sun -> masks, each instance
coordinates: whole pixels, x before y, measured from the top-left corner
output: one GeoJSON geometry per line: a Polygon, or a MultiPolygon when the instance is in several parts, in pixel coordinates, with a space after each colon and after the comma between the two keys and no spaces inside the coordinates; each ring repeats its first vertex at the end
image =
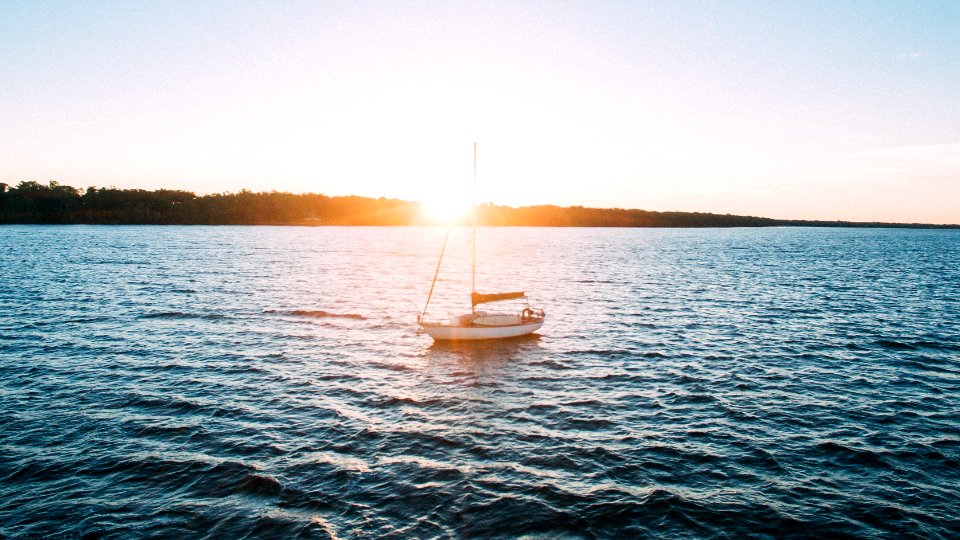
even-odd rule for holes
{"type": "Polygon", "coordinates": [[[420,210],[422,217],[431,223],[445,225],[451,225],[463,223],[469,218],[471,209],[471,203],[467,198],[458,193],[439,193],[424,198],[421,202],[420,210]]]}

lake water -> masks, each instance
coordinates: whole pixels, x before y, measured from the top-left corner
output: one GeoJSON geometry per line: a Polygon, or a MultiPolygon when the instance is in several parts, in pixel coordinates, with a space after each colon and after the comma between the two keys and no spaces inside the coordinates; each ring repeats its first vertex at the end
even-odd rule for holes
{"type": "MultiPolygon", "coordinates": [[[[0,233],[0,536],[177,537],[675,537],[770,535],[957,537],[960,532],[960,231],[857,229],[481,229],[478,288],[486,291],[524,289],[548,316],[537,336],[471,347],[434,344],[416,328],[443,239],[443,228],[165,227],[5,226],[0,233]]],[[[433,305],[439,315],[469,307],[469,234],[453,230],[433,305]]]]}

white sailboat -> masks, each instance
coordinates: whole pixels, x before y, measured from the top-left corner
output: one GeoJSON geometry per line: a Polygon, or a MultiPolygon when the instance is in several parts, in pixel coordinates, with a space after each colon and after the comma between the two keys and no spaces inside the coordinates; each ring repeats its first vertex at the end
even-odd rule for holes
{"type": "MultiPolygon", "coordinates": [[[[448,340],[458,341],[467,340],[488,340],[518,337],[529,334],[541,328],[546,317],[543,309],[534,309],[527,306],[518,313],[497,313],[477,310],[478,305],[502,301],[526,298],[523,291],[484,294],[476,292],[476,239],[477,217],[476,205],[474,200],[473,210],[473,238],[471,308],[470,313],[454,317],[447,322],[427,321],[426,315],[440,269],[446,244],[445,240],[424,309],[418,316],[419,328],[437,341],[448,340]]],[[[476,170],[477,146],[474,142],[474,198],[476,200],[476,170]]]]}

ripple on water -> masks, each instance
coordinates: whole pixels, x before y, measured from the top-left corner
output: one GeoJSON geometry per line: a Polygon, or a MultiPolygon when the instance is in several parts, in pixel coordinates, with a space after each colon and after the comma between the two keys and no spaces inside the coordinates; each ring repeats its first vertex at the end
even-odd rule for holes
{"type": "MultiPolygon", "coordinates": [[[[549,315],[539,335],[495,344],[433,344],[414,324],[432,275],[443,231],[428,228],[118,227],[0,227],[0,250],[14,254],[0,266],[0,537],[516,537],[749,537],[753,536],[952,537],[960,530],[957,471],[960,466],[960,335],[956,323],[960,283],[960,238],[955,231],[795,229],[685,230],[482,229],[478,243],[483,288],[528,291],[549,315]]],[[[452,313],[462,309],[470,278],[466,246],[450,248],[432,305],[452,313]]]]}

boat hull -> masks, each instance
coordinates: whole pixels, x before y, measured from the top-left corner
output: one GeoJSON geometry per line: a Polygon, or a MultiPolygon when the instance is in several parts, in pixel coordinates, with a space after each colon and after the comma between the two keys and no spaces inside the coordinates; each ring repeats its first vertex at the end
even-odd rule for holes
{"type": "Polygon", "coordinates": [[[440,341],[469,341],[503,339],[517,337],[529,334],[540,328],[543,324],[543,319],[533,322],[517,324],[492,326],[468,325],[421,324],[421,328],[435,340],[440,341]]]}

